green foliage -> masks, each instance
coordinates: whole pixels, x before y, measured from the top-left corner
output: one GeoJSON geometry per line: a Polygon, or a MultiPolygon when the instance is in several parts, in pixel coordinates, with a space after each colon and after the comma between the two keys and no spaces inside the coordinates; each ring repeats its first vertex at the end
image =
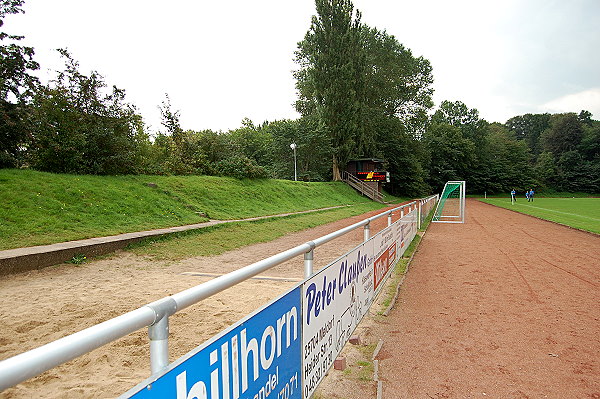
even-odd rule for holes
{"type": "Polygon", "coordinates": [[[296,105],[297,109],[304,117],[316,113],[330,139],[333,153],[333,178],[339,179],[338,167],[343,167],[353,153],[355,143],[364,141],[360,121],[360,116],[362,111],[361,98],[364,86],[365,57],[361,37],[360,12],[355,12],[351,0],[316,0],[317,15],[313,16],[311,26],[303,41],[298,44],[299,48],[296,54],[296,59],[301,68],[295,75],[298,80],[297,87],[300,97],[296,105]]]}
{"type": "MultiPolygon", "coordinates": [[[[32,72],[39,69],[39,64],[33,59],[34,51],[33,47],[22,46],[17,43],[24,37],[0,32],[0,89],[0,168],[20,166],[24,163],[25,149],[30,139],[30,130],[28,120],[30,100],[39,82],[32,72]]],[[[22,13],[23,0],[7,0],[0,3],[0,27],[4,26],[4,20],[7,15],[22,13]]]]}
{"type": "Polygon", "coordinates": [[[581,122],[575,113],[555,114],[551,119],[551,124],[550,128],[544,131],[541,136],[542,145],[544,150],[551,152],[556,158],[562,154],[569,151],[575,150],[582,140],[583,134],[583,128],[581,122]]]}
{"type": "Polygon", "coordinates": [[[295,120],[277,121],[263,125],[263,131],[271,137],[271,161],[270,168],[274,177],[279,178],[294,179],[294,165],[293,152],[290,147],[291,142],[296,144],[298,179],[306,181],[326,181],[331,180],[331,168],[329,162],[325,161],[331,159],[332,153],[330,141],[322,126],[314,116],[308,116],[295,120]]]}
{"type": "Polygon", "coordinates": [[[511,118],[504,124],[510,131],[514,132],[517,140],[522,140],[526,142],[531,152],[534,161],[537,160],[537,156],[542,152],[542,147],[539,141],[541,134],[550,127],[551,114],[546,113],[544,114],[527,114],[511,118]]]}
{"type": "Polygon", "coordinates": [[[224,176],[231,176],[240,179],[247,177],[248,178],[264,178],[269,176],[266,169],[257,164],[257,162],[243,155],[234,155],[217,163],[217,171],[224,176]]]}
{"type": "Polygon", "coordinates": [[[424,142],[430,154],[429,173],[429,180],[434,192],[441,192],[445,183],[451,180],[467,180],[469,173],[472,169],[475,161],[475,146],[473,142],[464,137],[460,128],[446,123],[432,123],[428,128],[424,136],[424,142]]]}
{"type": "Polygon", "coordinates": [[[102,77],[96,71],[87,76],[81,73],[78,64],[66,50],[59,50],[65,61],[65,71],[59,72],[56,79],[48,85],[40,88],[34,97],[32,110],[33,140],[30,151],[31,165],[38,170],[60,173],[113,174],[137,173],[140,161],[139,149],[148,139],[143,130],[141,118],[136,113],[135,107],[125,102],[125,92],[114,86],[109,94],[102,94],[105,84],[102,77]]]}
{"type": "Polygon", "coordinates": [[[72,263],[70,264],[80,265],[86,262],[87,261],[87,257],[83,254],[78,254],[74,256],[73,256],[71,260],[70,260],[65,263],[72,263]]]}
{"type": "Polygon", "coordinates": [[[93,237],[203,222],[207,220],[204,214],[216,219],[235,219],[321,208],[344,204],[369,203],[352,189],[342,183],[313,183],[273,180],[240,180],[231,178],[204,176],[149,176],[145,175],[109,176],[56,174],[26,170],[0,169],[0,249],[46,244],[93,237]]]}
{"type": "Polygon", "coordinates": [[[360,12],[355,12],[351,1],[333,0],[316,0],[317,15],[313,17],[311,28],[301,43],[295,57],[301,68],[295,73],[299,98],[295,107],[305,117],[311,116],[319,121],[330,140],[333,162],[332,174],[334,179],[339,179],[339,170],[352,157],[379,157],[387,160],[389,169],[393,174],[394,183],[388,187],[390,191],[397,194],[412,194],[426,191],[425,173],[416,141],[422,133],[428,110],[431,106],[432,84],[431,66],[427,60],[421,57],[417,58],[391,35],[360,23],[360,12]],[[414,176],[414,181],[409,182],[406,176],[414,176]]]}

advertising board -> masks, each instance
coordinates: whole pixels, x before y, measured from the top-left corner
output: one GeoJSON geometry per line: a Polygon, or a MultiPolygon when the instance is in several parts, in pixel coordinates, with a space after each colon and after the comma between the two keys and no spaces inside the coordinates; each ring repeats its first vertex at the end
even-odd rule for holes
{"type": "Polygon", "coordinates": [[[335,261],[304,282],[302,303],[303,309],[303,391],[305,399],[310,397],[341,350],[350,337],[356,326],[369,309],[373,299],[373,240],[369,240],[344,256],[335,261]]]}
{"type": "Polygon", "coordinates": [[[297,287],[265,307],[244,319],[172,364],[160,375],[151,377],[123,395],[122,398],[227,399],[249,398],[254,399],[263,399],[268,397],[278,399],[301,399],[301,392],[301,309],[300,304],[301,286],[297,287]]]}

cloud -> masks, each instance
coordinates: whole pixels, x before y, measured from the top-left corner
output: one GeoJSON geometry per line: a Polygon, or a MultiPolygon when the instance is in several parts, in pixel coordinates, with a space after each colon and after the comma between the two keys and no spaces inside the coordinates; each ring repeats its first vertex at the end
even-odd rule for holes
{"type": "Polygon", "coordinates": [[[544,104],[539,107],[542,112],[560,113],[565,112],[574,112],[578,113],[582,110],[586,110],[592,113],[594,119],[600,119],[600,87],[597,87],[580,92],[559,97],[544,104]]]}

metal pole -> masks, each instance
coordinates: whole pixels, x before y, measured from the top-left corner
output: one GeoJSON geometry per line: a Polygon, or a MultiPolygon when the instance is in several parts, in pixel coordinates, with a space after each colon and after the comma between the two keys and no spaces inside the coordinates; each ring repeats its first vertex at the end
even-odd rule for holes
{"type": "Polygon", "coordinates": [[[296,152],[297,144],[295,143],[291,143],[290,146],[291,149],[293,149],[294,161],[294,181],[297,181],[297,165],[296,152]]]}
{"type": "Polygon", "coordinates": [[[295,145],[293,150],[294,154],[294,180],[297,181],[297,166],[296,151],[296,147],[295,145]]]}
{"type": "Polygon", "coordinates": [[[421,227],[421,221],[422,207],[421,200],[419,200],[418,203],[417,220],[417,229],[420,229],[421,227]]]}
{"type": "Polygon", "coordinates": [[[313,272],[314,249],[307,252],[304,255],[304,278],[308,278],[312,276],[313,272]]]}
{"type": "Polygon", "coordinates": [[[370,224],[366,224],[364,227],[364,241],[366,242],[370,237],[370,224]]]}
{"type": "Polygon", "coordinates": [[[391,212],[388,216],[388,227],[391,226],[392,222],[392,220],[393,212],[391,212]]]}
{"type": "Polygon", "coordinates": [[[150,341],[150,351],[151,373],[155,374],[166,368],[169,364],[168,351],[168,346],[169,324],[168,317],[165,316],[156,323],[148,327],[148,333],[150,341]]]}

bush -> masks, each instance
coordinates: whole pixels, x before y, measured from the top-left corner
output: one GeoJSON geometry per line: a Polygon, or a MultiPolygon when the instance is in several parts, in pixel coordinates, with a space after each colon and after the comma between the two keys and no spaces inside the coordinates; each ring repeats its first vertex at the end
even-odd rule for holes
{"type": "Polygon", "coordinates": [[[236,155],[223,160],[217,163],[217,170],[220,175],[234,177],[239,179],[246,178],[265,178],[269,176],[268,171],[263,167],[259,165],[253,160],[241,155],[236,155]]]}

